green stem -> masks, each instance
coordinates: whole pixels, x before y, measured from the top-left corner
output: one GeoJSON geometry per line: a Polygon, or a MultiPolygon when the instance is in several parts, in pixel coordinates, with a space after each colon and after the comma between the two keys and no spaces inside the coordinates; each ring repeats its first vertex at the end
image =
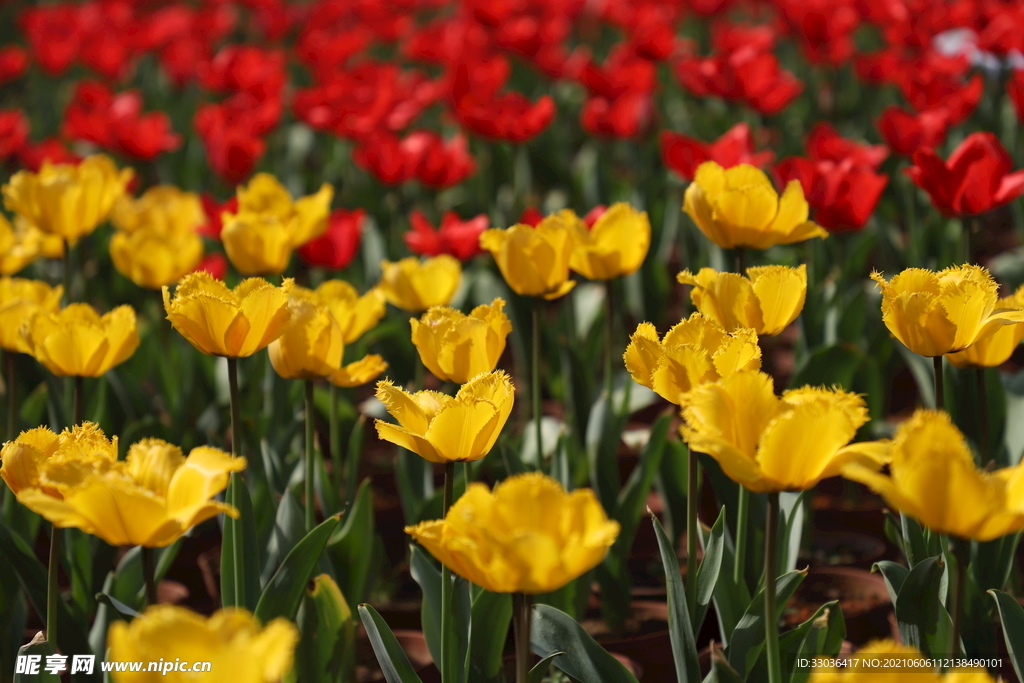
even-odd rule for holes
{"type": "MultiPolygon", "coordinates": [[[[441,631],[441,663],[442,683],[455,683],[455,655],[452,635],[453,627],[452,621],[453,615],[452,605],[453,599],[453,588],[450,568],[446,564],[442,564],[441,589],[441,631]]],[[[455,462],[446,462],[445,467],[443,498],[443,516],[447,516],[449,510],[452,504],[455,474],[455,462]]]]}
{"type": "Polygon", "coordinates": [[[943,356],[935,356],[933,359],[933,378],[935,398],[935,410],[945,410],[944,391],[943,360],[943,356]]]}
{"type": "Polygon", "coordinates": [[[950,656],[954,656],[962,652],[960,645],[960,635],[962,631],[963,623],[964,601],[970,550],[970,541],[957,538],[953,538],[953,549],[956,562],[956,576],[951,608],[952,626],[948,651],[950,656]]]}
{"type": "Polygon", "coordinates": [[[773,492],[767,495],[765,547],[765,573],[764,606],[766,629],[766,649],[769,683],[782,683],[781,670],[778,625],[776,602],[776,583],[777,573],[776,569],[777,537],[779,517],[779,493],[773,492]]]}
{"type": "Polygon", "coordinates": [[[541,355],[540,351],[541,341],[540,327],[541,323],[541,301],[533,297],[532,304],[532,373],[531,382],[533,418],[536,442],[537,456],[537,461],[541,463],[543,456],[543,445],[541,421],[541,386],[540,375],[541,355]]]}
{"type": "Polygon", "coordinates": [[[993,461],[993,455],[990,451],[989,436],[989,425],[986,387],[985,368],[975,368],[974,371],[978,398],[979,422],[979,444],[982,467],[986,467],[993,461]]]}
{"type": "Polygon", "coordinates": [[[314,386],[312,380],[305,380],[304,384],[305,392],[305,500],[306,504],[305,515],[306,532],[309,533],[315,527],[315,506],[314,483],[315,462],[314,443],[315,436],[314,423],[314,410],[313,406],[314,386]]]}
{"type": "Polygon", "coordinates": [[[155,565],[153,555],[154,552],[152,548],[143,546],[141,549],[141,554],[145,587],[146,602],[147,606],[157,605],[158,601],[157,583],[155,573],[155,565]]]}
{"type": "Polygon", "coordinates": [[[340,488],[341,480],[342,475],[345,471],[341,446],[340,429],[338,417],[339,401],[339,388],[332,383],[330,386],[330,404],[329,427],[330,454],[336,489],[340,488]]]}
{"type": "Polygon", "coordinates": [[[11,441],[16,438],[17,418],[17,407],[15,391],[16,389],[16,371],[15,352],[10,350],[4,350],[6,377],[6,386],[8,405],[5,439],[11,441]]]}
{"type": "Polygon", "coordinates": [[[46,634],[47,641],[57,648],[57,624],[58,602],[60,598],[58,580],[58,571],[62,531],[54,525],[51,529],[50,549],[47,578],[46,634]]]}
{"type": "Polygon", "coordinates": [[[74,376],[73,381],[73,415],[72,424],[75,425],[81,424],[84,418],[84,408],[83,404],[84,398],[84,378],[81,376],[74,376]]]}
{"type": "Polygon", "coordinates": [[[698,489],[698,461],[697,454],[692,451],[688,451],[686,532],[687,536],[686,585],[687,603],[691,612],[695,612],[697,599],[696,591],[697,557],[698,489]]]}
{"type": "Polygon", "coordinates": [[[72,249],[69,242],[65,239],[64,246],[64,252],[62,266],[63,288],[63,304],[66,305],[73,301],[71,294],[72,282],[72,268],[71,253],[72,249]]]}
{"type": "Polygon", "coordinates": [[[515,683],[528,683],[530,670],[531,656],[530,640],[531,614],[530,596],[520,593],[513,593],[513,633],[515,644],[515,683]]]}
{"type": "Polygon", "coordinates": [[[744,486],[739,486],[738,497],[736,530],[735,559],[733,570],[733,581],[736,586],[744,585],[745,579],[745,569],[748,529],[749,523],[749,511],[750,493],[744,486]]]}
{"type": "Polygon", "coordinates": [[[614,318],[615,308],[613,280],[609,280],[605,282],[606,296],[606,310],[605,321],[606,325],[605,354],[605,391],[610,407],[613,388],[613,353],[614,318]]]}
{"type": "MultiPolygon", "coordinates": [[[[231,450],[234,457],[242,454],[242,443],[237,358],[227,357],[228,367],[229,391],[231,421],[231,450]]],[[[233,605],[245,605],[245,597],[244,574],[241,570],[244,560],[242,556],[242,544],[236,541],[233,545],[233,564],[235,576],[234,587],[235,594],[233,605]]],[[[238,473],[232,473],[229,485],[228,503],[237,509],[239,508],[239,501],[237,497],[237,487],[244,485],[238,473]]],[[[235,533],[241,533],[240,526],[236,528],[235,533]]],[[[233,524],[233,519],[228,521],[233,524]]]]}

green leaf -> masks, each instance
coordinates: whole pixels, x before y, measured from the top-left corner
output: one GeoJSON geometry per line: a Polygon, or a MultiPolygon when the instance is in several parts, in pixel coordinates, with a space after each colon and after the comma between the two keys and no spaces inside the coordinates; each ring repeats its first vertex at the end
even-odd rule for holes
{"type": "Polygon", "coordinates": [[[697,683],[700,679],[700,670],[693,628],[678,560],[672,544],[657,517],[652,514],[651,516],[658,542],[662,563],[666,578],[669,632],[677,680],[678,683],[697,683]]]}
{"type": "Polygon", "coordinates": [[[415,671],[391,630],[374,608],[366,604],[362,604],[358,607],[362,622],[381,669],[387,683],[423,683],[415,671]]]}
{"type": "Polygon", "coordinates": [[[780,497],[780,511],[781,515],[780,526],[782,533],[779,534],[777,556],[779,560],[778,568],[785,572],[795,570],[798,555],[801,544],[804,525],[804,501],[807,493],[781,492],[780,497]]]}
{"type": "Polygon", "coordinates": [[[723,506],[718,517],[709,534],[707,539],[703,557],[696,571],[696,605],[692,610],[693,616],[691,627],[694,634],[699,633],[705,619],[709,605],[712,600],[721,573],[725,548],[726,510],[723,506]]]}
{"type": "Polygon", "coordinates": [[[528,683],[542,683],[554,659],[559,656],[565,654],[564,652],[555,652],[539,661],[529,672],[528,679],[528,683]]]}
{"type": "MultiPolygon", "coordinates": [[[[45,667],[47,657],[56,653],[51,643],[43,639],[43,632],[39,631],[29,643],[18,649],[18,656],[27,656],[40,657],[38,673],[31,674],[25,673],[14,673],[14,683],[60,683],[60,675],[46,672],[45,667]]],[[[70,657],[65,662],[70,663],[70,657]]]]}
{"type": "Polygon", "coordinates": [[[95,599],[100,603],[111,609],[122,618],[130,620],[141,615],[140,613],[113,597],[102,592],[95,595],[95,599]]]}
{"type": "Polygon", "coordinates": [[[952,625],[950,617],[943,605],[941,588],[945,565],[940,555],[922,560],[909,571],[900,588],[894,606],[902,642],[917,648],[927,655],[938,656],[946,653],[949,647],[949,636],[952,625]]]}
{"type": "MultiPolygon", "coordinates": [[[[726,652],[730,665],[742,675],[746,674],[757,660],[764,646],[766,627],[764,608],[764,593],[763,588],[754,596],[732,634],[726,652]]],[[[796,589],[806,576],[806,572],[794,571],[780,576],[776,581],[777,614],[771,616],[773,626],[778,620],[796,589]]]]}
{"type": "Polygon", "coordinates": [[[266,556],[260,579],[261,588],[266,586],[280,562],[294,547],[305,534],[304,513],[289,488],[285,488],[284,493],[278,505],[275,517],[274,527],[267,548],[266,556]]]}
{"type": "Polygon", "coordinates": [[[781,667],[784,680],[794,683],[803,683],[808,679],[810,670],[796,665],[798,658],[814,655],[823,656],[836,656],[839,652],[846,634],[845,622],[838,601],[833,601],[823,605],[807,620],[795,628],[783,634],[780,638],[781,667]]]}
{"type": "Polygon", "coordinates": [[[410,571],[413,578],[419,585],[423,594],[421,606],[421,626],[428,649],[434,662],[441,663],[441,572],[435,567],[426,551],[416,544],[410,544],[410,571]]]}
{"type": "Polygon", "coordinates": [[[745,679],[731,665],[721,649],[717,648],[713,643],[711,650],[711,670],[708,676],[704,679],[704,683],[743,683],[745,679]]]}
{"type": "Polygon", "coordinates": [[[467,664],[468,680],[474,683],[485,683],[500,682],[502,678],[502,658],[512,615],[512,601],[510,595],[481,591],[472,602],[471,628],[469,634],[468,660],[467,664]]]}
{"type": "MultiPolygon", "coordinates": [[[[4,562],[14,570],[25,594],[37,614],[46,615],[47,577],[47,569],[36,557],[32,550],[21,537],[13,535],[5,525],[0,524],[0,556],[4,557],[4,562]]],[[[59,600],[57,613],[58,621],[58,649],[62,652],[68,652],[78,654],[92,654],[85,629],[72,615],[67,605],[63,600],[59,600]]]]}
{"type": "Polygon", "coordinates": [[[346,683],[354,679],[356,632],[354,617],[338,586],[329,575],[323,574],[313,579],[313,587],[305,592],[296,621],[301,634],[294,658],[298,683],[346,683]]]}
{"type": "Polygon", "coordinates": [[[686,530],[686,486],[689,452],[686,444],[676,440],[672,440],[668,442],[669,452],[662,457],[658,474],[655,481],[656,488],[664,504],[667,515],[667,528],[671,539],[678,540],[686,530]]]}
{"type": "Polygon", "coordinates": [[[373,556],[368,550],[373,547],[375,530],[372,492],[369,478],[361,484],[352,506],[345,515],[345,522],[330,539],[327,552],[330,559],[340,588],[349,604],[357,604],[365,599],[369,592],[372,581],[371,568],[373,564],[373,556]]]}
{"type": "Polygon", "coordinates": [[[328,540],[340,522],[340,514],[327,519],[307,534],[288,554],[265,588],[254,611],[255,616],[264,624],[279,616],[293,621],[305,589],[318,563],[320,556],[327,544],[328,540]]]}
{"type": "Polygon", "coordinates": [[[425,460],[416,454],[405,449],[399,448],[395,468],[395,475],[400,499],[406,523],[410,525],[415,524],[422,520],[422,509],[424,505],[434,494],[432,471],[425,460]]]}
{"type": "Polygon", "coordinates": [[[624,422],[614,409],[613,400],[603,392],[593,406],[589,415],[585,437],[585,444],[590,467],[592,485],[596,494],[609,516],[614,515],[617,498],[620,488],[617,452],[624,422]]]}
{"type": "MultiPolygon", "coordinates": [[[[735,629],[751,600],[748,588],[744,582],[737,585],[732,579],[732,567],[734,563],[734,548],[724,540],[726,519],[720,512],[719,520],[715,524],[716,529],[722,524],[720,532],[723,537],[721,553],[721,563],[718,578],[713,590],[713,601],[717,617],[722,644],[727,647],[735,629]]],[[[701,543],[706,555],[710,547],[713,530],[709,531],[702,525],[698,525],[701,543]]]]}
{"type": "Polygon", "coordinates": [[[240,516],[238,520],[226,515],[224,519],[221,558],[221,597],[223,607],[236,606],[251,610],[256,606],[260,596],[259,572],[261,565],[256,539],[255,519],[247,483],[239,474],[232,474],[225,497],[226,502],[239,510],[240,516]]]}
{"type": "Polygon", "coordinates": [[[901,513],[900,518],[902,537],[904,542],[903,547],[908,566],[912,568],[921,560],[936,554],[929,552],[928,541],[925,531],[917,521],[908,515],[901,513]]]}
{"type": "Polygon", "coordinates": [[[987,592],[992,595],[996,603],[998,609],[1007,651],[1014,669],[1017,675],[1018,680],[1024,680],[1024,608],[1011,596],[1003,591],[991,590],[987,592]]]}
{"type": "Polygon", "coordinates": [[[554,665],[572,678],[589,683],[638,683],[636,678],[617,660],[600,646],[577,622],[563,612],[546,605],[536,605],[532,608],[531,645],[532,651],[544,659],[559,651],[565,653],[554,658],[554,665]]]}
{"type": "Polygon", "coordinates": [[[872,567],[872,571],[878,571],[882,574],[891,602],[895,604],[900,590],[910,571],[906,568],[894,562],[888,561],[882,561],[875,563],[872,567]]]}
{"type": "Polygon", "coordinates": [[[362,451],[363,436],[367,417],[361,413],[351,432],[345,456],[344,470],[345,476],[345,504],[353,504],[356,493],[356,483],[358,479],[358,472],[362,451]]]}
{"type": "Polygon", "coordinates": [[[863,355],[854,347],[848,344],[834,344],[813,350],[793,375],[789,384],[790,388],[808,385],[817,386],[828,386],[837,385],[849,389],[852,385],[855,374],[861,362],[863,355]]]}

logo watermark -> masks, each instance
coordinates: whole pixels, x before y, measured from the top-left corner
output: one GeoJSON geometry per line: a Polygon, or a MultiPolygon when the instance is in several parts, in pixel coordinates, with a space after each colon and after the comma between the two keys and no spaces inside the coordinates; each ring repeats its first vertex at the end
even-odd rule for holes
{"type": "MultiPolygon", "coordinates": [[[[93,674],[96,667],[96,655],[78,655],[68,656],[55,654],[46,656],[40,655],[18,655],[16,659],[15,674],[29,675],[48,674],[59,674],[66,671],[71,674],[93,674]]],[[[171,672],[198,673],[211,672],[212,664],[208,661],[182,661],[179,657],[173,661],[162,658],[158,661],[99,661],[99,671],[104,672],[156,672],[165,675],[171,672]]]]}

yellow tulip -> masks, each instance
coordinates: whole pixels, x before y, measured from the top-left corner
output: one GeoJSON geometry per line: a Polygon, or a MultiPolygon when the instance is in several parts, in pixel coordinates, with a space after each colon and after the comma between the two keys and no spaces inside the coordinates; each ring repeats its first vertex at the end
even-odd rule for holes
{"type": "Polygon", "coordinates": [[[387,369],[388,365],[380,355],[370,354],[363,358],[340,368],[327,377],[328,381],[335,385],[343,388],[360,386],[374,380],[387,369]]]}
{"type": "Polygon", "coordinates": [[[279,288],[259,278],[251,278],[243,281],[233,290],[204,271],[188,274],[179,282],[172,300],[168,287],[163,287],[164,306],[172,326],[203,354],[236,358],[249,356],[264,348],[283,333],[289,321],[288,295],[293,285],[293,280],[285,279],[279,288]]]}
{"type": "Polygon", "coordinates": [[[480,235],[480,246],[491,252],[506,282],[513,291],[524,296],[540,296],[549,300],[564,296],[575,286],[575,282],[569,279],[569,264],[577,239],[576,225],[580,220],[571,210],[565,210],[547,217],[534,228],[527,225],[517,224],[506,230],[490,229],[480,235]]]}
{"type": "Polygon", "coordinates": [[[327,307],[318,305],[311,291],[295,286],[290,295],[289,306],[291,320],[282,334],[269,345],[268,350],[270,361],[276,372],[283,378],[308,380],[326,377],[339,369],[344,349],[340,327],[327,307]]]}
{"type": "Polygon", "coordinates": [[[671,403],[678,404],[683,394],[706,382],[712,382],[739,370],[758,370],[761,366],[761,353],[756,332],[748,328],[739,328],[730,334],[714,320],[696,312],[670,329],[660,341],[655,327],[649,323],[641,323],[632,337],[623,356],[626,368],[636,382],[651,389],[671,403]]]}
{"type": "Polygon", "coordinates": [[[166,671],[146,671],[146,665],[138,672],[114,672],[110,674],[115,683],[192,683],[206,678],[237,683],[279,683],[292,668],[294,652],[299,636],[298,629],[284,618],[275,618],[263,627],[254,616],[242,608],[224,608],[208,618],[182,607],[164,604],[151,606],[141,615],[130,622],[114,621],[110,626],[107,637],[109,661],[163,662],[166,671]],[[190,666],[209,661],[210,667],[206,672],[174,671],[173,665],[190,666]]]}
{"type": "Polygon", "coordinates": [[[494,445],[511,412],[514,399],[514,388],[508,375],[500,370],[475,378],[461,387],[455,397],[432,391],[421,391],[410,394],[385,379],[378,383],[376,396],[398,422],[397,426],[382,420],[376,420],[376,429],[380,438],[412,451],[431,462],[438,463],[475,461],[484,457],[494,445]]]}
{"type": "Polygon", "coordinates": [[[734,273],[718,272],[710,268],[702,268],[695,277],[688,269],[677,276],[678,283],[694,286],[690,296],[699,311],[707,317],[715,320],[730,332],[745,327],[754,329],[761,336],[773,336],[779,334],[799,316],[805,303],[807,284],[806,266],[802,264],[796,269],[779,265],[747,268],[748,278],[734,273]]]}
{"type": "Polygon", "coordinates": [[[455,309],[440,307],[431,308],[419,320],[411,319],[412,340],[424,365],[440,380],[463,384],[477,375],[493,371],[505,348],[507,336],[512,329],[511,323],[503,311],[505,301],[497,297],[490,305],[476,306],[468,316],[455,309]]]}
{"type": "Polygon", "coordinates": [[[379,322],[386,312],[386,303],[383,291],[377,286],[360,297],[356,288],[347,282],[340,280],[327,280],[317,287],[315,293],[319,303],[328,307],[341,329],[344,343],[351,344],[379,322]]]}
{"type": "Polygon", "coordinates": [[[628,204],[620,202],[612,205],[601,215],[589,230],[581,220],[574,223],[577,244],[572,251],[569,264],[571,269],[592,280],[608,280],[629,275],[639,269],[647,255],[651,239],[651,227],[646,212],[639,212],[628,204]]]}
{"type": "Polygon", "coordinates": [[[20,332],[23,323],[31,317],[36,311],[55,312],[59,309],[63,290],[61,286],[52,287],[41,281],[20,278],[0,277],[0,348],[9,351],[28,353],[29,347],[20,332]]]}
{"type": "Polygon", "coordinates": [[[579,489],[567,494],[558,482],[540,473],[529,473],[511,477],[498,484],[492,492],[483,484],[473,483],[450,509],[445,519],[425,522],[406,528],[406,532],[427,549],[432,555],[458,575],[492,592],[538,594],[557,590],[601,563],[620,532],[619,523],[609,520],[591,489],[579,489]]]}
{"type": "MultiPolygon", "coordinates": [[[[1024,323],[999,326],[994,333],[975,342],[962,351],[950,354],[946,357],[951,363],[959,367],[970,367],[983,368],[1000,366],[1007,361],[1024,338],[1024,323]]],[[[1014,294],[997,300],[996,309],[1024,310],[1024,286],[1020,286],[1014,294]]]]}
{"type": "Polygon", "coordinates": [[[910,350],[922,356],[935,357],[963,350],[995,333],[1002,326],[1024,322],[1024,310],[1000,309],[997,296],[998,286],[986,269],[975,265],[951,266],[939,272],[916,268],[906,269],[887,283],[877,271],[871,275],[882,291],[882,307],[883,321],[890,332],[910,350]]]}
{"type": "Polygon", "coordinates": [[[14,226],[0,213],[0,275],[13,275],[40,257],[51,258],[63,257],[64,251],[64,242],[62,238],[44,233],[34,227],[22,216],[16,216],[14,226]]]}
{"type": "Polygon", "coordinates": [[[90,461],[60,442],[53,454],[37,463],[37,486],[22,487],[16,494],[20,502],[60,528],[77,528],[100,538],[111,545],[161,547],[171,544],[192,527],[222,512],[237,518],[239,513],[235,508],[212,499],[226,488],[230,473],[244,470],[247,461],[211,447],[203,446],[193,449],[186,459],[179,448],[158,439],[145,439],[130,447],[125,461],[116,460],[116,440],[105,445],[89,443],[93,450],[90,461]],[[102,457],[113,451],[113,459],[102,457]]]}
{"type": "Polygon", "coordinates": [[[877,640],[865,644],[849,661],[849,666],[813,669],[807,683],[860,683],[868,679],[873,683],[996,683],[996,679],[992,678],[985,669],[953,669],[941,674],[934,668],[911,663],[929,661],[928,657],[912,646],[903,645],[890,640],[877,640]],[[889,662],[894,666],[882,668],[867,663],[876,659],[889,662]],[[870,674],[869,678],[865,679],[864,674],[870,674]]]}
{"type": "Polygon", "coordinates": [[[381,263],[382,277],[379,287],[389,303],[409,313],[418,313],[435,306],[445,306],[449,304],[457,291],[461,280],[461,267],[458,260],[448,255],[440,255],[421,261],[415,257],[409,257],[396,262],[385,261],[381,263]]]}
{"type": "Polygon", "coordinates": [[[758,371],[740,370],[714,383],[701,385],[683,396],[681,403],[684,424],[680,431],[693,452],[707,453],[718,462],[727,476],[751,491],[759,493],[806,490],[826,478],[839,475],[845,466],[857,462],[866,468],[880,469],[887,461],[890,444],[884,441],[848,444],[869,418],[865,404],[859,395],[835,389],[805,387],[784,392],[781,398],[775,395],[772,377],[758,371]]]}
{"type": "Polygon", "coordinates": [[[103,155],[95,155],[87,158],[77,165],[44,163],[38,173],[23,170],[16,173],[2,189],[6,207],[24,216],[33,226],[46,233],[58,235],[74,246],[81,237],[91,233],[108,217],[116,200],[122,195],[133,174],[131,169],[118,170],[113,161],[103,155]]]}
{"type": "Polygon", "coordinates": [[[99,377],[115,366],[127,360],[139,345],[139,338],[135,311],[128,305],[120,306],[101,316],[89,304],[77,303],[55,312],[35,311],[24,323],[20,331],[28,351],[54,375],[65,376],[99,377]]]}
{"type": "Polygon", "coordinates": [[[263,173],[256,175],[247,187],[240,187],[238,191],[238,208],[235,214],[224,212],[221,238],[229,259],[242,274],[259,275],[282,273],[287,267],[292,250],[320,235],[326,230],[328,213],[333,196],[333,188],[325,182],[317,193],[293,201],[289,192],[271,175],[263,173]]]}
{"type": "Polygon", "coordinates": [[[110,241],[110,255],[116,269],[138,286],[157,290],[176,282],[199,265],[203,255],[203,245],[201,237],[195,232],[176,232],[166,233],[149,229],[140,229],[133,232],[116,231],[110,241]]]}
{"type": "Polygon", "coordinates": [[[131,233],[141,230],[150,230],[165,234],[194,232],[207,221],[199,196],[193,193],[183,191],[176,187],[167,185],[152,187],[137,199],[127,195],[122,196],[114,205],[110,217],[112,223],[118,230],[131,233]]]}
{"type": "Polygon", "coordinates": [[[808,219],[809,209],[800,181],[794,180],[789,182],[781,196],[777,193],[767,175],[756,167],[744,164],[725,169],[711,160],[698,167],[693,181],[686,190],[683,209],[694,221],[707,238],[722,248],[737,248],[748,247],[763,250],[775,245],[796,243],[814,237],[828,237],[827,231],[808,219]]]}
{"type": "Polygon", "coordinates": [[[16,495],[24,489],[39,489],[56,498],[61,498],[60,492],[45,482],[42,474],[49,463],[54,462],[65,468],[76,465],[85,470],[105,471],[118,460],[118,440],[116,436],[108,439],[95,423],[86,422],[63,431],[59,436],[43,426],[23,432],[15,439],[6,443],[0,451],[0,475],[16,495]]]}
{"type": "Polygon", "coordinates": [[[991,472],[977,470],[973,455],[964,437],[944,411],[918,410],[910,419],[900,425],[894,439],[889,474],[885,475],[851,464],[842,472],[845,477],[864,483],[883,496],[892,507],[913,517],[935,532],[982,541],[991,540],[1024,529],[1024,464],[991,472]]]}

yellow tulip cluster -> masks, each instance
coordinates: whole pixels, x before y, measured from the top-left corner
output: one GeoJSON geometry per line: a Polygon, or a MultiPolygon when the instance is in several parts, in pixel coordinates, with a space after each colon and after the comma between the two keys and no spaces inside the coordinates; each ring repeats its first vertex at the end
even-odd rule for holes
{"type": "Polygon", "coordinates": [[[238,207],[236,212],[223,214],[223,230],[221,236],[228,257],[237,270],[244,275],[281,274],[287,267],[292,251],[326,231],[328,214],[333,196],[333,188],[325,183],[317,193],[294,200],[286,188],[271,174],[262,173],[255,175],[248,185],[237,189],[238,207]]]}
{"type": "Polygon", "coordinates": [[[133,445],[123,461],[118,461],[117,438],[109,439],[92,423],[84,423],[58,435],[43,427],[24,432],[0,450],[0,474],[21,503],[61,528],[74,527],[97,536],[111,545],[161,547],[171,544],[190,528],[222,512],[237,518],[237,509],[211,499],[226,488],[229,474],[245,469],[246,461],[211,447],[197,447],[186,458],[177,447],[157,439],[146,439],[133,445]]]}
{"type": "Polygon", "coordinates": [[[115,267],[133,282],[142,287],[157,289],[174,283],[196,268],[203,256],[203,243],[196,229],[206,221],[199,196],[170,186],[157,186],[148,190],[136,200],[123,195],[114,205],[110,220],[117,229],[110,242],[110,254],[115,267]]]}

